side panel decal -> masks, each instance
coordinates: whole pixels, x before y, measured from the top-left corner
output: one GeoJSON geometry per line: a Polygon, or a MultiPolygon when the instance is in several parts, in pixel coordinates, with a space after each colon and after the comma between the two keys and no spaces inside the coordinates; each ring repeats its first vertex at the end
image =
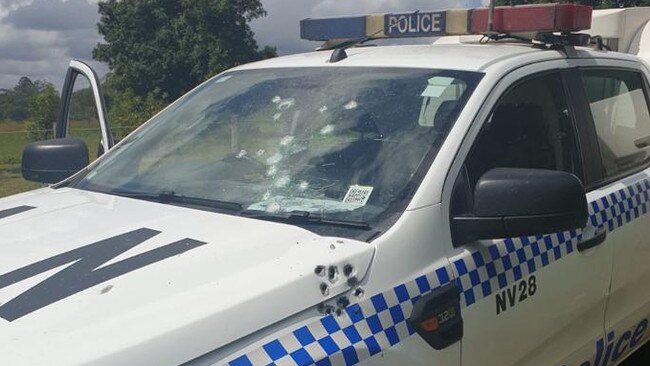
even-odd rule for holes
{"type": "Polygon", "coordinates": [[[0,306],[0,317],[11,322],[38,310],[99,284],[160,261],[183,253],[208,243],[188,239],[184,239],[100,268],[105,263],[159,234],[159,231],[143,228],[79,248],[29,265],[0,276],[0,289],[4,288],[64,265],[69,264],[69,266],[43,281],[9,301],[0,306]]]}
{"type": "Polygon", "coordinates": [[[17,207],[3,210],[0,210],[0,219],[1,219],[16,215],[30,210],[35,209],[35,207],[27,206],[21,206],[17,207]]]}
{"type": "MultiPolygon", "coordinates": [[[[575,252],[576,245],[582,238],[582,229],[561,233],[532,237],[512,238],[495,242],[484,250],[466,251],[450,259],[452,266],[434,267],[424,275],[348,307],[341,316],[329,315],[264,344],[247,353],[225,362],[230,366],[250,366],[280,364],[303,366],[310,365],[354,365],[398,343],[414,333],[407,321],[415,302],[423,295],[451,281],[452,275],[456,278],[455,283],[461,293],[461,306],[469,307],[482,299],[515,283],[545,267],[575,252]]],[[[650,208],[650,180],[646,178],[590,203],[590,217],[589,224],[595,228],[605,228],[610,232],[647,213],[650,208]]]]}

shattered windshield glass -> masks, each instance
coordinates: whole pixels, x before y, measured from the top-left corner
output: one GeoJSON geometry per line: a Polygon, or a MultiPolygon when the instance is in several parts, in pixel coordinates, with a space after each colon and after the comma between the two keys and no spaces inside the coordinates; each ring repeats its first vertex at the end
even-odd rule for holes
{"type": "Polygon", "coordinates": [[[207,82],[170,107],[128,138],[71,186],[82,189],[134,197],[165,197],[181,202],[228,203],[234,214],[255,212],[269,214],[295,213],[339,220],[361,222],[375,222],[385,213],[410,200],[421,170],[426,170],[480,78],[477,73],[423,69],[349,68],[324,67],[319,68],[265,69],[229,72],[207,82]]]}

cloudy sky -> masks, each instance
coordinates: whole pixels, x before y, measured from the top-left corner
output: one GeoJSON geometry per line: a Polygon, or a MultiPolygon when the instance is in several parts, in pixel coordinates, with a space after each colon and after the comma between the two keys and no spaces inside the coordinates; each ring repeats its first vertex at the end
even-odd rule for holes
{"type": "MultiPolygon", "coordinates": [[[[52,82],[60,89],[69,60],[74,58],[89,62],[101,76],[107,71],[107,67],[100,63],[92,62],[91,51],[101,38],[97,33],[96,23],[100,20],[97,11],[97,0],[0,0],[0,88],[9,88],[15,85],[21,76],[26,75],[33,79],[42,79],[52,82]]],[[[261,1],[268,12],[268,16],[252,24],[259,46],[271,45],[278,48],[279,53],[284,54],[294,53],[313,49],[316,44],[299,40],[299,19],[312,17],[394,11],[427,10],[455,7],[473,7],[481,5],[482,0],[266,0],[261,1]]]]}

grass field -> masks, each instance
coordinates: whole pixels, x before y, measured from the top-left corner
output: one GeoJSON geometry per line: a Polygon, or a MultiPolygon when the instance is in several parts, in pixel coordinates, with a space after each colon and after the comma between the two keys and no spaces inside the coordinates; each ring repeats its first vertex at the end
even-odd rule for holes
{"type": "MultiPolygon", "coordinates": [[[[26,145],[31,142],[28,137],[26,123],[4,122],[0,122],[0,197],[4,197],[18,193],[38,188],[41,185],[34,183],[25,181],[22,177],[20,164],[23,150],[26,145]]],[[[78,137],[85,140],[89,148],[91,160],[96,158],[100,135],[98,124],[92,120],[85,122],[73,122],[71,125],[71,136],[78,137]]]]}

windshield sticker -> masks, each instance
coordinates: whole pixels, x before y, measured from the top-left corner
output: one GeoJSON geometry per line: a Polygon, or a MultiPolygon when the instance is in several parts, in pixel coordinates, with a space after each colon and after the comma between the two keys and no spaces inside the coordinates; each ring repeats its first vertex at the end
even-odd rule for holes
{"type": "Polygon", "coordinates": [[[374,187],[367,186],[353,185],[349,189],[343,201],[344,203],[349,204],[353,204],[362,206],[366,205],[373,191],[374,187]]]}

